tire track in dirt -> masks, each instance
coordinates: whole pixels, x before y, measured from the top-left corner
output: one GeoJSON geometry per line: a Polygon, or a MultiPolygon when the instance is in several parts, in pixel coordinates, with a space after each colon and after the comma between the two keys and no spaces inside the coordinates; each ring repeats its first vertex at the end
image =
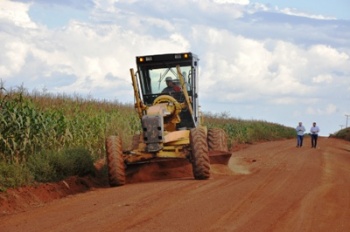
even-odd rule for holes
{"type": "MultiPolygon", "coordinates": [[[[293,178],[292,173],[288,173],[288,161],[290,153],[289,141],[286,144],[278,149],[274,149],[272,144],[266,143],[261,150],[266,151],[259,155],[253,155],[252,160],[257,160],[254,162],[263,162],[264,164],[260,170],[255,170],[255,172],[259,172],[255,179],[256,179],[255,184],[247,194],[241,199],[239,204],[231,211],[221,217],[217,224],[221,225],[224,224],[228,224],[227,229],[231,229],[239,231],[248,231],[246,226],[252,218],[246,217],[241,217],[242,211],[249,215],[255,215],[264,210],[280,193],[280,189],[283,189],[288,183],[289,179],[293,178]],[[281,175],[281,173],[287,173],[283,179],[276,180],[276,176],[281,175]],[[232,222],[236,218],[242,218],[245,220],[236,220],[232,222]],[[271,192],[270,189],[274,189],[274,192],[271,192]]],[[[211,228],[215,231],[221,227],[215,227],[211,228]]],[[[249,148],[245,151],[241,153],[249,152],[249,148]]],[[[261,228],[262,232],[263,228],[261,228]]]]}
{"type": "Polygon", "coordinates": [[[310,154],[314,160],[319,160],[320,169],[320,184],[316,186],[304,196],[294,209],[291,209],[288,214],[281,218],[281,222],[276,225],[275,229],[279,231],[283,229],[287,231],[344,231],[344,225],[347,225],[346,221],[350,216],[350,209],[349,204],[350,194],[349,183],[349,179],[350,171],[342,168],[338,158],[334,159],[335,156],[346,156],[349,158],[349,154],[343,154],[340,152],[338,147],[333,147],[332,144],[333,140],[324,139],[322,142],[322,148],[310,151],[310,154]],[[334,225],[334,221],[340,222],[334,225]],[[340,179],[342,183],[337,183],[340,179]],[[341,189],[346,191],[338,191],[341,189]],[[342,169],[341,172],[337,171],[342,169]]]}

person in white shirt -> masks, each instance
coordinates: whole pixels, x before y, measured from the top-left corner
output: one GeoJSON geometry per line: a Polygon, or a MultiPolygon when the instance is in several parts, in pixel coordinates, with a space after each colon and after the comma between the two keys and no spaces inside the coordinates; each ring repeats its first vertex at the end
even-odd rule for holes
{"type": "Polygon", "coordinates": [[[305,130],[305,128],[302,124],[302,122],[299,122],[298,126],[296,127],[297,137],[297,147],[302,147],[303,143],[303,139],[305,130]]]}
{"type": "Polygon", "coordinates": [[[312,148],[316,148],[317,144],[318,134],[320,130],[318,126],[317,127],[316,122],[313,122],[313,125],[310,130],[311,136],[311,142],[312,148]]]}

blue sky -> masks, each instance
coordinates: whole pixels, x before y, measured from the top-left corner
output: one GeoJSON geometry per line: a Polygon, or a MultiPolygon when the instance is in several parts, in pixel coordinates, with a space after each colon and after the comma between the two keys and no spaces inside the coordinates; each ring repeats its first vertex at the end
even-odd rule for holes
{"type": "Polygon", "coordinates": [[[131,1],[125,0],[31,0],[1,0],[0,6],[0,77],[6,88],[15,88],[22,85],[30,91],[46,91],[52,93],[75,95],[91,98],[133,103],[133,93],[128,68],[135,68],[135,56],[160,53],[167,53],[191,51],[200,57],[200,100],[201,108],[204,112],[225,113],[237,118],[269,121],[293,127],[301,120],[308,129],[315,120],[321,128],[321,135],[330,135],[345,126],[346,119],[345,114],[350,114],[350,13],[349,1],[342,0],[328,1],[322,0],[312,4],[308,1],[246,0],[135,0],[131,1]]]}
{"type": "Polygon", "coordinates": [[[31,18],[36,22],[47,26],[51,28],[57,28],[65,26],[71,20],[87,21],[89,18],[89,14],[82,9],[64,6],[65,5],[53,5],[33,4],[28,13],[31,18]]]}
{"type": "Polygon", "coordinates": [[[319,0],[315,1],[299,0],[294,0],[290,1],[284,0],[263,0],[259,1],[251,1],[254,2],[263,3],[268,5],[268,4],[272,6],[276,6],[280,8],[292,8],[309,13],[309,14],[322,15],[330,17],[334,17],[338,19],[350,19],[350,11],[349,13],[350,5],[350,1],[344,0],[319,0]]]}

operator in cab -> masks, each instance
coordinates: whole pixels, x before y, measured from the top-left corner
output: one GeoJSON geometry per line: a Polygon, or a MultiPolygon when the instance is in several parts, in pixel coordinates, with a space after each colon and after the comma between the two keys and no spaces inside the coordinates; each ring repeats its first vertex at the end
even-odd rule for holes
{"type": "Polygon", "coordinates": [[[166,77],[165,79],[167,87],[163,89],[162,93],[180,92],[181,90],[181,89],[178,85],[177,86],[174,82],[171,77],[166,77]]]}

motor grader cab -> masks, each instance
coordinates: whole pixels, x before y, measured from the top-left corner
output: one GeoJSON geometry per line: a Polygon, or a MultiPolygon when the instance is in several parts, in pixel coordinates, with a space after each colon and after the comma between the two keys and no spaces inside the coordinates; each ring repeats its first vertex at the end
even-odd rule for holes
{"type": "Polygon", "coordinates": [[[206,129],[201,123],[198,101],[198,57],[192,53],[176,53],[174,54],[166,54],[142,56],[136,57],[137,71],[130,69],[135,98],[135,108],[139,116],[142,130],[139,134],[134,135],[132,143],[132,149],[128,151],[123,151],[121,138],[117,136],[109,136],[106,140],[106,147],[109,183],[112,187],[126,184],[126,170],[133,165],[153,162],[174,161],[178,159],[187,159],[192,165],[194,179],[208,179],[210,175],[210,163],[216,163],[227,164],[231,155],[227,147],[227,138],[224,130],[217,128],[206,129]]]}

